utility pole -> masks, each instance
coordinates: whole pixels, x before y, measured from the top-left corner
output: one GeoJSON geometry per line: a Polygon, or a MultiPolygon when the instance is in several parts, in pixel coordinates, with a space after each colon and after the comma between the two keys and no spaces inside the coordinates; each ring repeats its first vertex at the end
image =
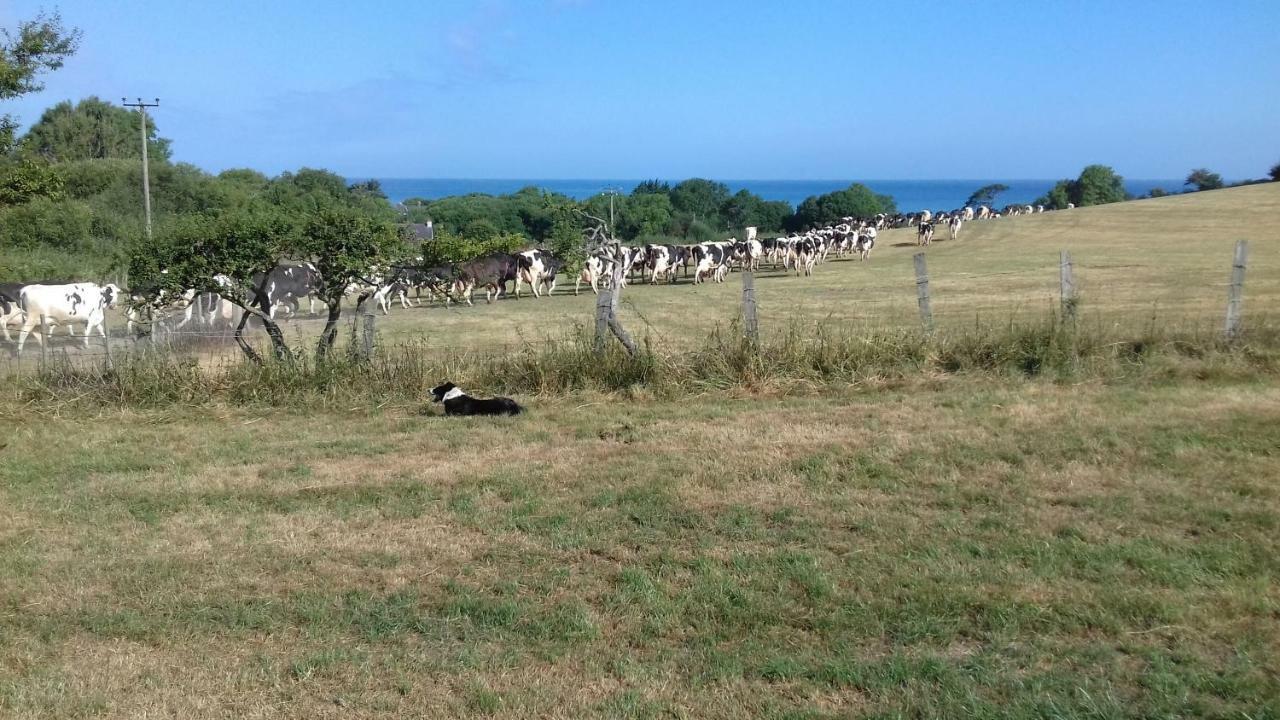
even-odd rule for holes
{"type": "Polygon", "coordinates": [[[151,239],[152,229],[151,208],[149,182],[148,147],[147,117],[146,108],[159,106],[159,98],[155,98],[154,103],[146,103],[139,97],[135,103],[129,103],[126,98],[122,98],[122,105],[126,107],[136,107],[140,113],[141,119],[142,158],[142,170],[145,217],[145,231],[147,238],[151,239]]]}
{"type": "Polygon", "coordinates": [[[610,233],[616,232],[615,225],[614,198],[621,192],[616,188],[606,188],[602,194],[606,194],[610,197],[609,216],[610,233]]]}

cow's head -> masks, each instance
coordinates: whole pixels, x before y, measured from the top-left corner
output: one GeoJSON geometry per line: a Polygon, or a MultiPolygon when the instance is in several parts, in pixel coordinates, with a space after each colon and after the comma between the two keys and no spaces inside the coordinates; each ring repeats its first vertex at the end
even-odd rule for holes
{"type": "Polygon", "coordinates": [[[110,283],[102,287],[102,294],[104,306],[108,308],[113,308],[118,299],[122,296],[122,291],[116,284],[110,283]]]}

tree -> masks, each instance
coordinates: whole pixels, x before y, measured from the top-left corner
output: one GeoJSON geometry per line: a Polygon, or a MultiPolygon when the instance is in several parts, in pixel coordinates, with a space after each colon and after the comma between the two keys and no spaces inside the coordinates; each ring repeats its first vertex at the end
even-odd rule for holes
{"type": "Polygon", "coordinates": [[[1193,170],[1187,177],[1184,185],[1194,185],[1197,191],[1220,189],[1225,185],[1221,176],[1217,173],[1212,172],[1206,168],[1199,168],[1193,170]]]}
{"type": "Polygon", "coordinates": [[[895,205],[892,197],[873,193],[868,187],[859,183],[853,183],[848,188],[821,195],[808,197],[800,205],[788,223],[791,230],[830,224],[844,217],[856,217],[867,218],[882,212],[893,212],[895,205]]]}
{"type": "MultiPolygon", "coordinates": [[[[104,101],[92,95],[74,105],[69,101],[63,101],[46,110],[18,144],[23,155],[43,157],[53,161],[67,161],[114,158],[141,158],[141,149],[139,139],[141,128],[141,115],[104,101]]],[[[171,156],[170,140],[158,137],[158,130],[153,120],[148,121],[148,153],[152,161],[167,162],[171,156]]]]}
{"type": "Polygon", "coordinates": [[[1002,193],[1009,190],[1009,186],[1001,183],[992,183],[984,186],[973,192],[965,202],[965,206],[969,207],[981,205],[992,206],[995,202],[995,198],[1002,193]]]}
{"type": "Polygon", "coordinates": [[[369,179],[363,182],[353,184],[348,188],[349,192],[358,195],[363,195],[385,200],[387,197],[378,179],[369,179]]]}
{"type": "Polygon", "coordinates": [[[51,170],[47,164],[30,160],[21,161],[0,165],[0,207],[18,205],[37,197],[42,197],[56,200],[62,198],[65,184],[63,178],[51,170]]]}
{"type": "Polygon", "coordinates": [[[670,199],[666,194],[646,193],[618,199],[622,201],[620,212],[617,219],[617,234],[622,238],[631,240],[643,235],[662,233],[671,221],[673,214],[673,207],[670,199]]]}
{"type": "Polygon", "coordinates": [[[493,223],[486,219],[482,218],[477,218],[467,223],[461,234],[467,240],[473,242],[486,242],[491,240],[499,235],[500,231],[493,223]]]}
{"type": "Polygon", "coordinates": [[[1128,199],[1123,184],[1123,178],[1115,173],[1113,169],[1107,166],[1095,164],[1085,167],[1071,189],[1071,202],[1080,207],[1118,202],[1128,199]]]}
{"type": "Polygon", "coordinates": [[[1071,194],[1074,181],[1068,180],[1060,180],[1044,195],[1036,199],[1032,204],[1039,205],[1043,205],[1048,208],[1058,210],[1065,209],[1073,202],[1071,194]]]}
{"type": "Polygon", "coordinates": [[[670,194],[671,190],[669,183],[655,179],[641,181],[632,191],[631,195],[654,194],[661,194],[666,195],[670,194]]]}
{"type": "Polygon", "coordinates": [[[324,209],[306,220],[301,229],[296,250],[301,255],[310,259],[319,272],[318,294],[328,309],[326,323],[317,344],[316,357],[319,362],[326,359],[336,340],[342,302],[347,288],[354,282],[366,281],[366,274],[372,266],[385,262],[397,253],[400,243],[399,236],[391,224],[373,220],[352,209],[324,209]]]}
{"type": "Polygon", "coordinates": [[[1064,209],[1070,204],[1080,207],[1123,201],[1129,199],[1123,184],[1123,178],[1115,173],[1113,169],[1107,166],[1094,164],[1086,167],[1076,180],[1061,180],[1045,195],[1035,200],[1033,204],[1040,204],[1053,209],[1064,209]]]}
{"type": "Polygon", "coordinates": [[[241,308],[243,314],[233,336],[246,356],[257,363],[262,360],[242,336],[250,316],[258,317],[266,331],[277,359],[289,360],[293,358],[279,326],[270,318],[265,289],[268,274],[287,253],[294,228],[284,213],[268,205],[259,205],[217,215],[191,214],[178,217],[163,225],[152,241],[138,241],[130,251],[129,265],[131,291],[155,304],[163,297],[181,296],[187,289],[217,293],[241,308]],[[230,289],[223,283],[230,280],[230,289]]]}
{"type": "Polygon", "coordinates": [[[719,209],[729,197],[728,187],[722,183],[700,178],[694,178],[679,183],[670,191],[670,197],[673,208],[676,212],[686,212],[703,221],[715,226],[720,226],[719,209]]]}
{"type": "MultiPolygon", "coordinates": [[[[66,59],[75,53],[78,48],[81,35],[80,30],[64,28],[60,14],[49,15],[39,14],[32,20],[21,22],[15,31],[4,30],[0,48],[0,100],[9,100],[42,90],[44,86],[39,80],[41,74],[61,68],[66,59]]],[[[9,114],[0,115],[0,153],[7,154],[12,147],[17,121],[9,114]]]]}
{"type": "Polygon", "coordinates": [[[1158,198],[1168,196],[1170,193],[1167,191],[1160,187],[1153,187],[1148,193],[1147,198],[1158,198]]]}
{"type": "Polygon", "coordinates": [[[1277,163],[1270,168],[1269,173],[1269,177],[1274,181],[1280,181],[1280,163],[1277,163]]]}

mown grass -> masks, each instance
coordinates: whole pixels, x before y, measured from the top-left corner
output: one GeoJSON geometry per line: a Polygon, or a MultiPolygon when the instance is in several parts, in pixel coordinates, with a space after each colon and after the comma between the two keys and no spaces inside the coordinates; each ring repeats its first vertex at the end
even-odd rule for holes
{"type": "MultiPolygon", "coordinates": [[[[180,715],[212,717],[275,716],[817,717],[874,716],[1129,717],[1268,717],[1276,714],[1280,551],[1280,396],[1270,375],[1213,374],[1171,382],[1053,381],[970,373],[875,386],[828,384],[778,393],[776,387],[649,400],[585,391],[536,399],[527,418],[448,421],[399,406],[299,410],[262,406],[91,410],[75,404],[11,426],[0,472],[0,714],[15,717],[180,715]]],[[[7,421],[40,407],[3,405],[7,421]]]]}

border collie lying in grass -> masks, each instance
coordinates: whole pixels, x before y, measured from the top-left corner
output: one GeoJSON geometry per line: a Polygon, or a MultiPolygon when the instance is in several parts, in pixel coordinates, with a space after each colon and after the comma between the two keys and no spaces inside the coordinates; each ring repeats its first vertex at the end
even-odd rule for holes
{"type": "Polygon", "coordinates": [[[436,402],[443,402],[446,415],[516,415],[523,412],[523,408],[512,399],[500,397],[489,399],[479,399],[469,396],[452,382],[447,382],[430,390],[436,402]]]}

